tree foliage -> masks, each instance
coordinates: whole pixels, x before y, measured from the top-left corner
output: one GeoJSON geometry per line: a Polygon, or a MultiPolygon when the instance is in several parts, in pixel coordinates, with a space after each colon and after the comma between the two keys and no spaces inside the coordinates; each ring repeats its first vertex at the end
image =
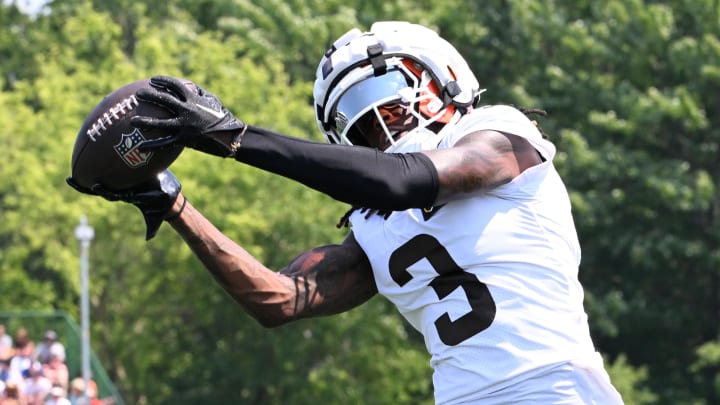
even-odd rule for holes
{"type": "MultiPolygon", "coordinates": [[[[39,15],[23,15],[12,2],[0,4],[0,143],[7,159],[0,167],[0,309],[62,309],[78,315],[77,243],[72,234],[80,215],[87,215],[96,233],[91,252],[91,295],[94,347],[128,403],[221,403],[232,397],[243,403],[344,403],[413,404],[432,403],[431,373],[422,341],[381,297],[336,317],[304,321],[273,330],[262,329],[225,295],[173,232],[163,227],[156,238],[146,244],[141,216],[134,207],[80,195],[65,185],[73,142],[86,113],[106,94],[128,82],[160,73],[190,78],[215,93],[243,120],[292,135],[319,140],[310,100],[317,60],[336,37],[355,25],[366,29],[374,19],[410,20],[431,26],[461,49],[486,90],[483,103],[505,103],[546,109],[550,117],[538,121],[560,149],[556,162],[570,189],[583,250],[581,272],[594,339],[628,404],[716,403],[719,399],[720,234],[717,154],[720,141],[720,38],[720,5],[714,0],[611,0],[604,2],[553,0],[430,1],[244,0],[188,1],[54,0],[39,15]]],[[[187,151],[172,165],[189,199],[222,230],[275,270],[308,247],[341,241],[346,232],[333,226],[346,207],[322,195],[256,169],[187,151]]]]}

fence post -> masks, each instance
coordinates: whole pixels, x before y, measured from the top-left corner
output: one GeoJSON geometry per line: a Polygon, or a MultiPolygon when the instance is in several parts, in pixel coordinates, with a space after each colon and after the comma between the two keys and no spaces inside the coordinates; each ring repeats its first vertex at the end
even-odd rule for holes
{"type": "Polygon", "coordinates": [[[94,237],[94,229],[88,225],[87,217],[83,216],[80,219],[80,223],[75,230],[75,235],[80,243],[80,250],[81,254],[80,261],[81,295],[81,355],[82,359],[81,363],[82,375],[84,382],[84,390],[82,398],[84,404],[89,404],[89,382],[91,378],[90,373],[90,343],[89,320],[89,273],[88,269],[89,265],[88,261],[90,243],[94,237]]]}

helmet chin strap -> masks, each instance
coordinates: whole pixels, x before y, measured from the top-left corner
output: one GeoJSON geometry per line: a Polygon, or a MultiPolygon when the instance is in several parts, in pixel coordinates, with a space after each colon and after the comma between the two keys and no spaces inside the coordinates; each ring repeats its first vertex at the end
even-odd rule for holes
{"type": "Polygon", "coordinates": [[[456,111],[450,122],[443,125],[439,132],[434,132],[427,127],[431,122],[428,122],[409,131],[398,139],[393,141],[391,145],[382,152],[387,153],[409,153],[435,149],[442,139],[442,134],[456,123],[463,114],[456,111]]]}

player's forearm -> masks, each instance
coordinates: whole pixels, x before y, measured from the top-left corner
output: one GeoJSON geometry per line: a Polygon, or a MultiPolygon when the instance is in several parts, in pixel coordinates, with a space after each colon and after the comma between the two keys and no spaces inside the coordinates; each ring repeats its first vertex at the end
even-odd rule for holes
{"type": "Polygon", "coordinates": [[[351,234],[342,245],[328,245],[311,249],[299,255],[285,268],[277,272],[268,269],[241,247],[224,235],[190,204],[185,202],[185,197],[181,194],[168,215],[170,223],[217,281],[246,311],[266,327],[278,326],[296,319],[336,314],[353,308],[365,302],[378,293],[368,259],[351,234]]]}
{"type": "Polygon", "coordinates": [[[237,151],[234,159],[267,171],[290,178],[328,195],[337,200],[358,206],[387,210],[404,210],[410,208],[420,208],[432,206],[437,194],[437,172],[428,158],[419,153],[403,154],[386,154],[376,149],[319,143],[282,135],[266,129],[249,125],[243,139],[242,145],[237,151]]]}
{"type": "MultiPolygon", "coordinates": [[[[186,203],[181,215],[168,221],[184,240],[215,280],[252,316],[264,326],[271,327],[280,325],[303,316],[304,309],[297,306],[296,290],[291,279],[267,268],[240,246],[224,235],[190,204],[186,203]]],[[[180,210],[184,200],[182,194],[167,217],[173,218],[180,210]]]]}

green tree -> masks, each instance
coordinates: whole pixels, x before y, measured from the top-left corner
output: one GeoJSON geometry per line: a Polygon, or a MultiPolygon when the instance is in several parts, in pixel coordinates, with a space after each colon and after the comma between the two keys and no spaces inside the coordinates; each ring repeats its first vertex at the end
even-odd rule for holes
{"type": "MultiPolygon", "coordinates": [[[[4,297],[7,307],[36,308],[59,307],[77,314],[76,245],[71,233],[80,214],[87,214],[97,234],[92,249],[92,311],[94,346],[129,403],[195,402],[199,399],[226,398],[232,393],[257,403],[280,403],[312,397],[308,381],[312,378],[329,402],[339,401],[336,388],[361,376],[367,377],[354,391],[341,394],[352,403],[375,392],[387,392],[379,401],[391,403],[390,394],[403,403],[417,403],[430,396],[428,361],[413,348],[395,350],[407,363],[383,366],[381,372],[371,373],[363,359],[384,355],[409,339],[399,319],[394,313],[368,322],[362,311],[315,323],[315,331],[302,324],[271,332],[256,325],[218,288],[176,236],[167,230],[149,243],[142,241],[142,220],[135,208],[77,194],[64,184],[74,139],[85,115],[107,93],[128,82],[159,72],[190,77],[211,88],[219,88],[221,97],[245,119],[302,136],[316,133],[311,106],[305,102],[311,89],[306,82],[291,84],[280,63],[270,59],[236,58],[246,50],[246,42],[201,32],[192,20],[160,23],[142,17],[135,22],[138,41],[128,48],[126,34],[111,14],[95,11],[89,3],[79,3],[74,10],[56,2],[61,11],[35,23],[36,34],[56,38],[44,52],[32,54],[32,62],[40,68],[37,79],[18,80],[11,92],[2,93],[2,140],[10,154],[8,164],[2,166],[5,183],[2,204],[5,220],[2,255],[4,297]],[[385,388],[393,375],[406,375],[413,380],[390,391],[385,388]],[[354,333],[367,328],[368,334],[354,333]],[[264,108],[255,108],[260,99],[264,108]]],[[[332,227],[345,207],[293,183],[229,161],[213,160],[199,154],[185,153],[173,166],[193,203],[261,259],[278,269],[307,246],[341,240],[345,233],[332,227]]],[[[368,306],[365,311],[388,312],[382,301],[368,306]]]]}
{"type": "MultiPolygon", "coordinates": [[[[87,215],[97,234],[91,250],[93,346],[129,403],[213,403],[238,396],[243,403],[431,403],[429,362],[420,338],[382,297],[338,317],[307,321],[272,330],[262,329],[223,293],[175,234],[164,226],[157,237],[146,244],[141,216],[134,207],[80,195],[65,185],[73,142],[84,117],[104,95],[128,82],[159,73],[188,77],[214,92],[243,120],[298,136],[321,140],[313,119],[312,88],[317,59],[335,38],[353,26],[367,27],[377,19],[405,19],[432,26],[461,50],[486,89],[482,102],[545,108],[551,114],[539,123],[559,148],[556,162],[570,189],[583,250],[581,273],[593,335],[614,380],[628,404],[717,403],[718,274],[718,173],[720,54],[717,0],[619,1],[495,0],[478,3],[462,1],[269,1],[256,4],[243,0],[166,2],[54,0],[47,15],[22,16],[12,4],[0,3],[0,143],[7,159],[0,167],[0,308],[78,310],[77,243],[71,233],[81,215],[87,215]]],[[[348,231],[332,227],[347,207],[291,182],[245,166],[187,151],[172,165],[190,200],[231,237],[270,266],[278,269],[307,247],[340,241],[348,231]]]]}
{"type": "MultiPolygon", "coordinates": [[[[560,148],[557,162],[571,190],[583,252],[581,277],[586,287],[593,334],[601,350],[613,358],[625,353],[628,363],[646,368],[652,390],[659,394],[658,403],[673,403],[699,400],[718,401],[711,381],[686,373],[697,346],[717,336],[718,235],[716,208],[718,199],[716,158],[718,145],[717,115],[718,3],[711,1],[666,1],[552,2],[514,1],[505,19],[503,37],[512,38],[516,46],[492,61],[500,61],[492,66],[510,77],[504,95],[516,104],[542,107],[550,111],[550,118],[540,122],[560,148]]],[[[488,91],[488,98],[493,97],[494,87],[488,91]]]]}

